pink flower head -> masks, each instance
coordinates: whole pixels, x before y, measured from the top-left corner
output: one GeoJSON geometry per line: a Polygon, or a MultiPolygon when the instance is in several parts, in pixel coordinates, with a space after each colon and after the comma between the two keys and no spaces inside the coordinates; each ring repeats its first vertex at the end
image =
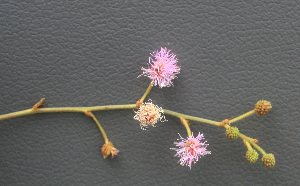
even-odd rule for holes
{"type": "Polygon", "coordinates": [[[204,139],[204,135],[199,133],[197,137],[191,136],[186,139],[184,138],[179,134],[180,138],[181,139],[177,139],[182,141],[178,142],[174,142],[174,144],[179,148],[171,148],[171,150],[175,150],[177,152],[175,155],[175,156],[180,157],[179,164],[183,166],[185,165],[190,167],[191,170],[191,166],[193,162],[195,164],[198,160],[198,159],[207,154],[211,154],[211,152],[206,150],[206,148],[209,144],[206,143],[207,141],[202,142],[200,141],[204,139]]]}
{"type": "Polygon", "coordinates": [[[141,74],[147,76],[151,79],[154,86],[159,85],[160,88],[164,87],[168,87],[172,85],[173,85],[171,81],[176,77],[176,75],[180,73],[180,67],[176,66],[178,61],[175,55],[165,48],[161,48],[161,51],[154,51],[151,58],[150,56],[149,59],[149,68],[142,68],[143,74],[141,74]]]}

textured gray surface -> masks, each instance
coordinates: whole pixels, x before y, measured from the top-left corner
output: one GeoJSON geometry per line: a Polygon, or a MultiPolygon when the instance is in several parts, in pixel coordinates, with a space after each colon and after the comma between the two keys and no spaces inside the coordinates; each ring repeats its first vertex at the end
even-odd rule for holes
{"type": "Polygon", "coordinates": [[[145,77],[135,78],[141,73],[140,68],[147,64],[149,53],[163,46],[172,50],[177,56],[182,69],[172,88],[154,88],[148,96],[159,106],[176,111],[219,121],[239,115],[250,110],[259,99],[266,99],[272,102],[273,108],[269,114],[263,117],[253,116],[235,124],[245,134],[260,140],[260,145],[269,153],[275,153],[277,164],[273,169],[267,169],[259,161],[255,164],[249,164],[244,157],[246,151],[241,140],[230,141],[225,138],[224,130],[210,125],[193,122],[192,128],[194,132],[202,131],[210,144],[208,148],[212,153],[199,161],[191,170],[178,164],[173,151],[169,150],[179,133],[185,135],[185,131],[177,118],[166,116],[169,121],[143,132],[133,117],[133,110],[99,112],[95,114],[120,152],[116,158],[103,160],[100,151],[103,140],[95,124],[82,114],[74,113],[33,115],[7,120],[0,122],[0,185],[189,185],[193,184],[214,185],[285,185],[300,184],[296,177],[300,172],[299,144],[300,76],[300,1],[244,1],[228,2],[214,1],[174,3],[170,2],[127,1],[99,3],[83,1],[61,2],[34,1],[22,2],[1,1],[0,6],[1,25],[0,30],[0,67],[1,87],[0,92],[1,114],[29,108],[42,97],[46,97],[47,106],[85,106],[134,103],[144,92],[150,81],[145,77]]]}

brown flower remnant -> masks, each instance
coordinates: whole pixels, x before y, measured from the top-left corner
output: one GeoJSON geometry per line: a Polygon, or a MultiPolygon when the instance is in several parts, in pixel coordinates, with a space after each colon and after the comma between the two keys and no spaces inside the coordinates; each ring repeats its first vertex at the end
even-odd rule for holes
{"type": "Polygon", "coordinates": [[[103,153],[103,158],[105,159],[106,157],[111,156],[112,158],[120,151],[114,147],[113,143],[109,141],[109,142],[103,145],[101,149],[102,155],[103,153]]]}

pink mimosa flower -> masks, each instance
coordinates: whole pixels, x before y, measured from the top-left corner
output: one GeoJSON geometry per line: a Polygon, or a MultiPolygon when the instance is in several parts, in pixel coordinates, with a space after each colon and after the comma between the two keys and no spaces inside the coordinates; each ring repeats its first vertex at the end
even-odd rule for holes
{"type": "Polygon", "coordinates": [[[206,141],[201,142],[201,140],[204,140],[204,135],[199,133],[197,137],[191,136],[186,139],[184,138],[179,134],[180,138],[180,142],[174,142],[174,144],[179,148],[171,148],[171,150],[175,150],[177,152],[175,155],[175,156],[180,157],[179,164],[183,166],[185,165],[190,167],[191,170],[191,166],[193,162],[195,164],[198,160],[198,159],[207,154],[211,154],[211,152],[206,150],[206,148],[209,144],[206,143],[206,141]]]}
{"type": "Polygon", "coordinates": [[[171,82],[176,76],[176,75],[180,73],[180,67],[176,65],[178,61],[175,55],[165,48],[161,48],[161,51],[154,51],[151,58],[150,56],[149,59],[149,68],[142,68],[143,74],[141,75],[147,76],[151,79],[154,86],[158,85],[160,88],[164,87],[168,87],[174,84],[171,82]]]}

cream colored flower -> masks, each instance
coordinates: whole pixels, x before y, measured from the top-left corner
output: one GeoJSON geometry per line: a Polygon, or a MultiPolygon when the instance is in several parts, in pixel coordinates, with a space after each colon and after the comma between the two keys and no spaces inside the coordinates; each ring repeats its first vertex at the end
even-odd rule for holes
{"type": "Polygon", "coordinates": [[[162,108],[155,105],[149,100],[151,102],[144,103],[140,106],[138,111],[135,111],[136,115],[135,114],[134,119],[140,121],[141,130],[142,129],[144,130],[150,126],[156,127],[154,125],[159,121],[165,121],[165,119],[163,115],[163,110],[162,108]]]}

